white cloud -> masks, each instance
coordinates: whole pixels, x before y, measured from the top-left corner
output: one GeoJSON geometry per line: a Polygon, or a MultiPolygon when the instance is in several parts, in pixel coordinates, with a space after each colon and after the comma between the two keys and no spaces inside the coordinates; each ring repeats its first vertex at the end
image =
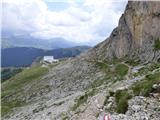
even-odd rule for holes
{"type": "Polygon", "coordinates": [[[32,36],[37,38],[50,39],[56,37],[63,37],[64,39],[76,42],[96,42],[94,43],[101,41],[105,38],[107,37],[114,27],[118,25],[118,20],[124,9],[126,2],[116,2],[104,0],[98,1],[100,0],[86,0],[80,5],[72,0],[69,0],[69,2],[70,6],[62,11],[51,11],[51,10],[47,8],[47,4],[42,0],[31,0],[33,1],[25,0],[4,0],[6,1],[2,1],[3,8],[2,15],[2,30],[10,31],[14,34],[18,34],[20,32],[24,31],[24,34],[28,33],[32,36]]]}

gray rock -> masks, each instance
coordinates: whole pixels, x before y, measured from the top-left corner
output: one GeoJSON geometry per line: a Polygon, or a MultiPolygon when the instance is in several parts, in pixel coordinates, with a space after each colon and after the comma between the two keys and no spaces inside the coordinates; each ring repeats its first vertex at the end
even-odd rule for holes
{"type": "Polygon", "coordinates": [[[157,0],[157,2],[149,1],[129,1],[126,7],[124,14],[122,14],[121,18],[120,18],[118,27],[114,29],[109,38],[108,38],[104,41],[96,46],[96,47],[92,49],[90,56],[96,56],[100,58],[98,59],[110,59],[115,57],[120,58],[126,57],[133,59],[133,58],[138,59],[139,59],[144,62],[145,61],[155,61],[159,59],[160,59],[160,50],[156,51],[154,49],[154,43],[155,39],[159,38],[160,32],[160,18],[159,16],[155,16],[155,14],[159,13],[160,9],[160,4],[157,0]]]}

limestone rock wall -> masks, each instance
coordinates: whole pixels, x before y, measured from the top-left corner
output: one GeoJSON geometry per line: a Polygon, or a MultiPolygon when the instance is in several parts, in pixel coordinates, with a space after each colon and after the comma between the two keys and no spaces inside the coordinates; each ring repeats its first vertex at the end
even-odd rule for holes
{"type": "Polygon", "coordinates": [[[128,56],[128,57],[133,58],[138,58],[143,61],[151,61],[160,59],[160,50],[156,51],[154,49],[154,43],[155,39],[160,38],[160,2],[158,1],[155,2],[151,1],[129,1],[126,7],[124,14],[122,14],[121,18],[120,18],[118,27],[115,28],[111,34],[109,38],[108,38],[104,41],[96,46],[93,50],[92,54],[96,55],[100,58],[107,59],[105,58],[110,59],[114,57],[120,58],[128,56]]]}

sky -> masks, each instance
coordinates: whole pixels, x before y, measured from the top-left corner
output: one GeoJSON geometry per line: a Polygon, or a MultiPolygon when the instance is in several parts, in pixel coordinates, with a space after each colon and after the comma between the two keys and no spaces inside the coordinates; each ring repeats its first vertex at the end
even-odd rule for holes
{"type": "MultiPolygon", "coordinates": [[[[96,44],[102,41],[108,37],[114,28],[118,25],[118,21],[126,6],[127,2],[126,0],[2,0],[2,32],[14,35],[15,36],[19,36],[28,35],[32,37],[40,39],[49,40],[59,37],[63,38],[66,40],[78,43],[87,43],[96,44]]],[[[3,38],[3,33],[2,36],[3,38]]]]}

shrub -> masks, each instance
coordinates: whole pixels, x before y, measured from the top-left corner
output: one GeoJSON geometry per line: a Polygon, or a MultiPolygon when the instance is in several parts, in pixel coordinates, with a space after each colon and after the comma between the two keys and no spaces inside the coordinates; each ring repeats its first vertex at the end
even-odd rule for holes
{"type": "Polygon", "coordinates": [[[75,102],[77,103],[73,106],[72,110],[74,111],[75,110],[81,105],[87,102],[88,98],[91,96],[95,95],[96,91],[93,87],[93,89],[91,91],[87,92],[83,95],[81,96],[77,99],[76,100],[75,102]]]}
{"type": "Polygon", "coordinates": [[[128,107],[128,101],[131,97],[131,94],[130,96],[127,90],[120,90],[116,92],[115,95],[115,100],[117,104],[117,108],[116,109],[117,113],[125,113],[127,111],[128,107]]]}
{"type": "Polygon", "coordinates": [[[133,86],[133,91],[135,95],[149,96],[149,94],[152,90],[152,82],[146,81],[142,81],[137,83],[136,83],[134,87],[133,86]]]}
{"type": "Polygon", "coordinates": [[[155,50],[160,50],[160,39],[158,37],[154,42],[154,46],[155,50]]]}
{"type": "Polygon", "coordinates": [[[107,104],[109,97],[110,96],[106,96],[106,97],[103,104],[105,106],[107,104]]]}
{"type": "Polygon", "coordinates": [[[78,107],[86,102],[87,102],[88,96],[85,92],[85,95],[80,96],[76,101],[76,103],[73,107],[72,109],[73,111],[77,109],[78,107]]]}
{"type": "Polygon", "coordinates": [[[125,98],[121,98],[119,101],[118,105],[117,106],[117,111],[116,109],[117,113],[125,113],[128,109],[128,100],[125,98]]]}
{"type": "Polygon", "coordinates": [[[152,86],[154,85],[152,84],[155,84],[159,82],[160,82],[160,73],[155,73],[153,74],[147,75],[145,79],[142,81],[140,81],[134,84],[133,88],[132,88],[135,95],[149,96],[149,95],[153,90],[152,86]]]}
{"type": "Polygon", "coordinates": [[[115,92],[114,94],[114,91],[109,91],[109,95],[112,96],[114,96],[115,92]]]}

